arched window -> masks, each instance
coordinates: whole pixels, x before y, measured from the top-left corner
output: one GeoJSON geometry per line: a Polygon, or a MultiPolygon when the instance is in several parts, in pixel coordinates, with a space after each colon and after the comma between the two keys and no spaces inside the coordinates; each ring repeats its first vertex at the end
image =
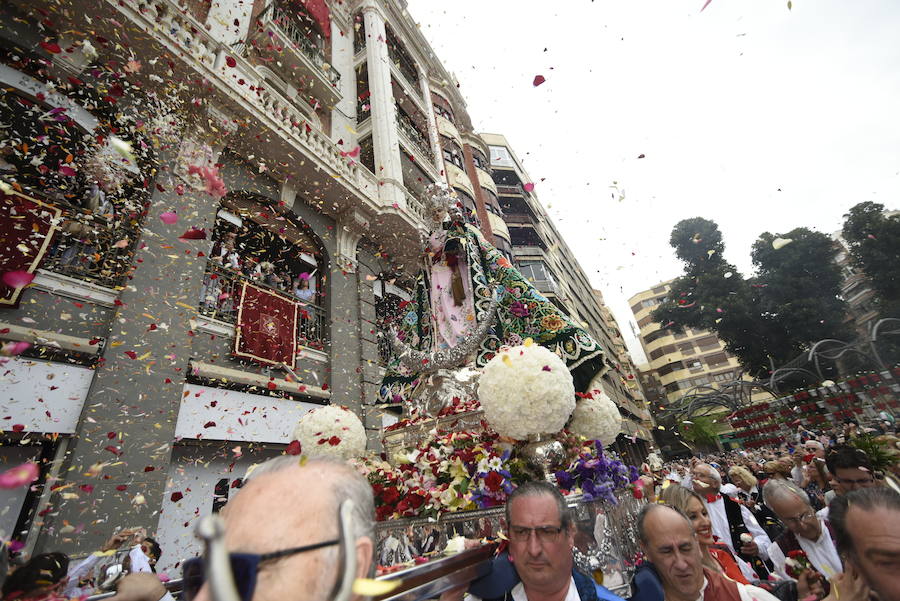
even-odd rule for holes
{"type": "Polygon", "coordinates": [[[298,304],[300,312],[299,345],[317,349],[323,349],[328,334],[322,300],[327,281],[327,259],[321,242],[308,226],[293,215],[280,212],[265,200],[255,196],[237,193],[227,196],[222,200],[213,231],[213,242],[199,301],[199,313],[229,323],[236,323],[241,288],[246,281],[268,289],[298,304]]]}

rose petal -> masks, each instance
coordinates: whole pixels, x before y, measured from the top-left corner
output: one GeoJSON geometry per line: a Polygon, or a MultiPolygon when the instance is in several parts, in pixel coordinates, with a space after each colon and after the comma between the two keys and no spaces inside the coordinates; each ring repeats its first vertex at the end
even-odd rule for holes
{"type": "Polygon", "coordinates": [[[27,485],[36,480],[39,474],[39,469],[36,463],[32,462],[27,462],[10,469],[0,474],[0,489],[9,489],[18,488],[27,485]]]}
{"type": "Polygon", "coordinates": [[[201,228],[192,227],[184,232],[179,238],[179,240],[203,240],[207,238],[205,230],[201,228]]]}
{"type": "Polygon", "coordinates": [[[175,224],[178,220],[178,216],[175,212],[168,211],[160,214],[160,218],[165,224],[170,225],[175,224]]]}
{"type": "Polygon", "coordinates": [[[523,185],[523,189],[528,192],[529,192],[533,191],[535,186],[534,183],[528,182],[530,183],[526,183],[523,185]]]}
{"type": "Polygon", "coordinates": [[[536,87],[542,84],[546,81],[545,77],[541,75],[536,75],[534,78],[533,82],[533,86],[536,87]]]}
{"type": "Polygon", "coordinates": [[[34,274],[23,270],[18,270],[14,271],[10,271],[3,274],[2,279],[4,284],[12,288],[20,288],[26,286],[32,282],[35,276],[34,274]]]}

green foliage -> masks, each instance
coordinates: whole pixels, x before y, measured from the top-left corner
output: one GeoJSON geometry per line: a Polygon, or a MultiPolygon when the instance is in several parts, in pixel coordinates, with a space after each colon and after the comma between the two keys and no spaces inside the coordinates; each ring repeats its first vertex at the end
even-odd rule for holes
{"type": "Polygon", "coordinates": [[[865,452],[875,469],[881,471],[888,469],[893,463],[894,459],[889,453],[884,442],[879,441],[873,436],[869,434],[864,434],[850,440],[851,445],[865,452]]]}
{"type": "Polygon", "coordinates": [[[715,446],[718,440],[717,429],[716,425],[711,418],[704,416],[696,416],[691,418],[692,424],[680,423],[679,429],[683,438],[689,442],[707,446],[715,446]]]}
{"type": "Polygon", "coordinates": [[[880,301],[879,312],[882,317],[900,317],[900,216],[884,216],[884,205],[871,202],[864,202],[856,205],[846,214],[842,234],[848,246],[853,263],[867,275],[880,301]]]}
{"type": "Polygon", "coordinates": [[[834,261],[836,251],[828,236],[801,227],[783,234],[763,233],[753,247],[753,261],[759,272],[755,278],[746,279],[723,257],[724,245],[720,231],[714,222],[699,217],[679,222],[673,229],[670,240],[677,256],[685,263],[685,274],[674,282],[668,298],[651,314],[653,319],[674,332],[682,331],[686,327],[714,331],[725,344],[726,350],[735,356],[750,374],[761,378],[768,373],[772,361],[777,365],[784,364],[822,338],[848,339],[851,335],[844,325],[845,304],[839,297],[841,279],[840,272],[834,261]],[[777,250],[771,243],[778,237],[793,240],[777,250]]]}

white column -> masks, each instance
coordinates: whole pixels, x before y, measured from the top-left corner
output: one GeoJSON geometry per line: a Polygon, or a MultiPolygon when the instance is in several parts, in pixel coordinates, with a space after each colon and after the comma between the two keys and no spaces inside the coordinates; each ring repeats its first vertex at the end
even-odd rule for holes
{"type": "Polygon", "coordinates": [[[427,119],[429,141],[434,155],[434,167],[439,175],[444,169],[442,152],[436,124],[436,119],[431,96],[430,85],[428,81],[428,75],[421,69],[419,69],[420,86],[422,90],[427,119]]]}
{"type": "Polygon", "coordinates": [[[387,39],[384,16],[374,2],[368,2],[362,7],[367,37],[366,51],[370,96],[369,101],[370,105],[376,176],[379,180],[379,195],[382,203],[389,205],[396,203],[401,206],[405,206],[405,196],[402,176],[395,104],[391,83],[390,60],[385,40],[387,39]]]}
{"type": "Polygon", "coordinates": [[[236,43],[245,41],[249,32],[253,0],[213,0],[205,22],[212,37],[226,46],[231,46],[236,43]]]}
{"type": "Polygon", "coordinates": [[[356,89],[356,78],[353,59],[354,55],[353,41],[354,37],[352,23],[339,23],[336,13],[332,13],[331,34],[332,55],[330,59],[331,65],[341,76],[338,86],[341,98],[332,112],[331,127],[331,137],[333,141],[344,140],[343,150],[348,151],[353,149],[357,144],[358,137],[355,133],[356,89]]]}

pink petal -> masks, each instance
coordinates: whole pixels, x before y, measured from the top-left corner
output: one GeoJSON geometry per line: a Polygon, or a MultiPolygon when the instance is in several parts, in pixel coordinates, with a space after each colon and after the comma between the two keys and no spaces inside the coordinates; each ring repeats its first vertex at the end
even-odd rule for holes
{"type": "Polygon", "coordinates": [[[3,344],[0,350],[0,355],[9,356],[17,356],[26,350],[31,347],[31,343],[22,341],[12,342],[3,344]]]}
{"type": "Polygon", "coordinates": [[[20,288],[26,286],[32,282],[34,278],[34,274],[23,270],[18,270],[14,271],[10,271],[3,274],[2,279],[4,284],[12,288],[20,288]]]}
{"type": "Polygon", "coordinates": [[[547,80],[541,75],[536,75],[533,81],[533,86],[536,87],[544,83],[547,80]]]}
{"type": "Polygon", "coordinates": [[[176,213],[169,211],[160,214],[160,218],[165,224],[170,225],[175,223],[178,221],[178,217],[176,213]]]}
{"type": "Polygon", "coordinates": [[[61,165],[58,169],[59,173],[65,176],[72,177],[76,175],[76,171],[70,167],[65,165],[61,165]]]}
{"type": "Polygon", "coordinates": [[[525,191],[530,192],[534,190],[535,184],[531,182],[523,184],[523,187],[525,191]]]}
{"type": "Polygon", "coordinates": [[[710,4],[712,0],[706,0],[706,1],[700,11],[701,12],[710,4]]]}
{"type": "Polygon", "coordinates": [[[307,280],[307,282],[310,278],[310,274],[306,272],[304,272],[298,275],[298,277],[302,280],[307,280]]]}
{"type": "Polygon", "coordinates": [[[27,485],[36,480],[39,474],[39,469],[36,463],[32,462],[25,463],[10,469],[0,474],[0,489],[9,489],[18,488],[27,485]]]}

